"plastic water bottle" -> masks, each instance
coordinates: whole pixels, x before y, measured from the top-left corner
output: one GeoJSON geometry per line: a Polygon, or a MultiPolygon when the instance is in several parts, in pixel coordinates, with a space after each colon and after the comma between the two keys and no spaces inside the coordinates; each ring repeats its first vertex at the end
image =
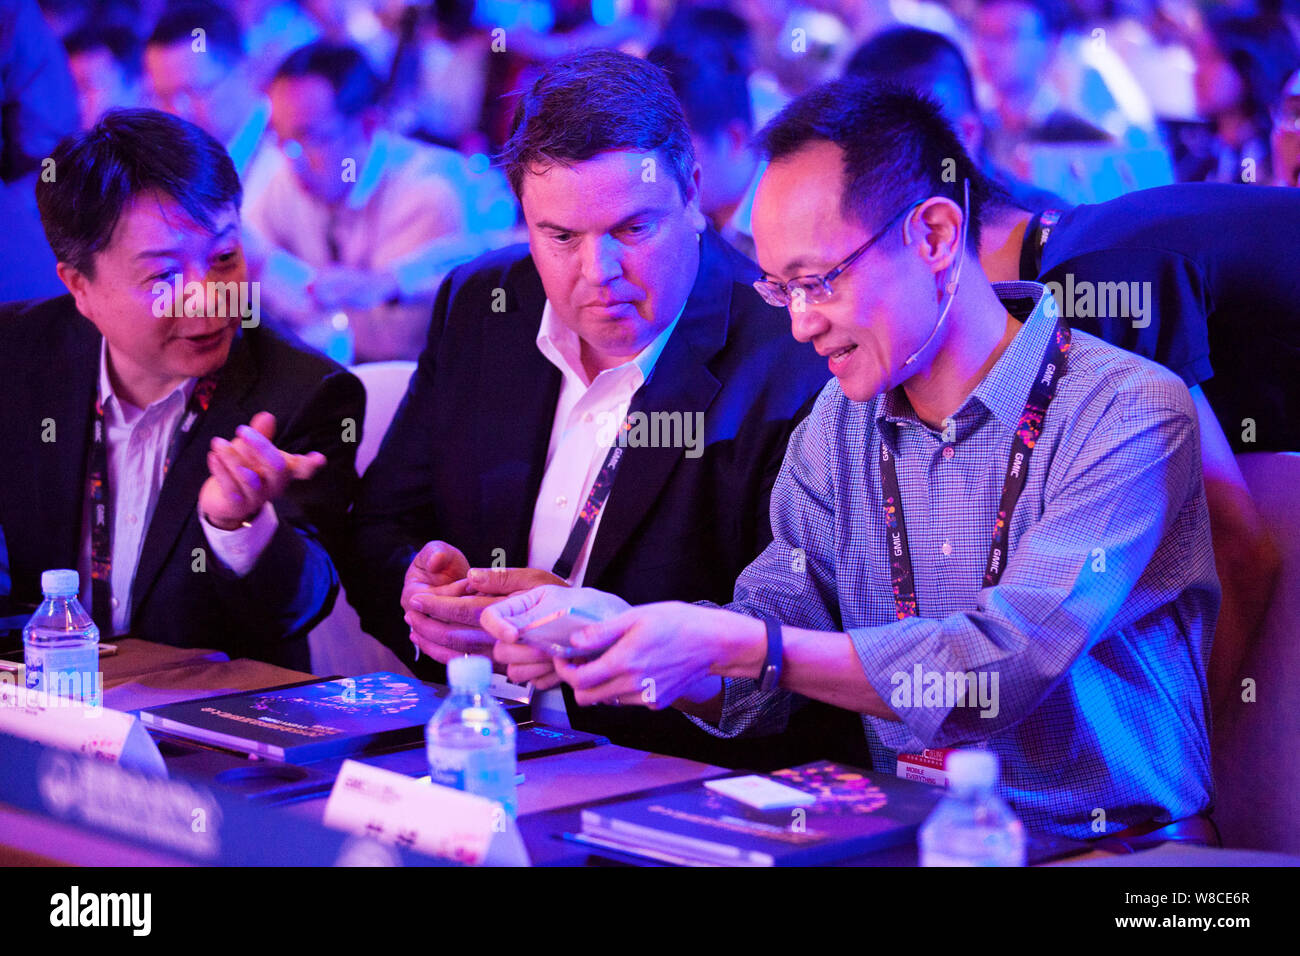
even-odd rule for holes
{"type": "Polygon", "coordinates": [[[70,698],[93,707],[101,706],[102,677],[99,667],[99,630],[78,600],[79,578],[76,570],[61,569],[43,571],[41,582],[44,600],[23,630],[25,675],[26,688],[54,696],[70,698]]]}
{"type": "Polygon", "coordinates": [[[492,670],[491,659],[481,656],[453,658],[447,666],[452,693],[431,718],[426,728],[427,755],[433,782],[501,802],[512,819],[517,811],[516,768],[516,723],[488,692],[492,670]]]}
{"type": "Polygon", "coordinates": [[[995,753],[984,750],[961,750],[948,755],[947,762],[949,788],[920,830],[920,866],[1024,866],[1026,862],[1026,841],[1024,827],[995,790],[998,774],[998,761],[995,753]]]}

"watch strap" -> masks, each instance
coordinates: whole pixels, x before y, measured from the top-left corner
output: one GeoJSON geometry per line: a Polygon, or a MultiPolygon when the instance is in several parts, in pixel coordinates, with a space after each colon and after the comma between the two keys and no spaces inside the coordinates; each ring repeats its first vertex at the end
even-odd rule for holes
{"type": "Polygon", "coordinates": [[[783,657],[782,626],[781,622],[773,618],[764,618],[767,634],[767,652],[761,673],[759,688],[763,691],[773,691],[779,687],[782,671],[783,657]]]}

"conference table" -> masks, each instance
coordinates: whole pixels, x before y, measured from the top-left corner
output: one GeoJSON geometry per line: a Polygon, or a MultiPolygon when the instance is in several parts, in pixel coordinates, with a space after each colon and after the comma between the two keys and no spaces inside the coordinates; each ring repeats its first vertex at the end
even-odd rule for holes
{"type": "MultiPolygon", "coordinates": [[[[529,818],[563,807],[708,777],[725,771],[707,764],[606,744],[586,749],[538,757],[519,762],[526,779],[519,787],[520,827],[533,862],[584,862],[586,852],[529,827],[529,818]]],[[[296,683],[312,679],[313,675],[249,659],[229,660],[224,653],[205,649],[179,648],[133,639],[120,640],[118,654],[100,659],[104,678],[103,705],[116,710],[132,711],[185,700],[296,683]]],[[[187,863],[182,859],[121,842],[0,804],[0,865],[71,863],[81,865],[162,865],[187,863]]],[[[287,811],[321,821],[328,793],[284,805],[287,811]]]]}
{"type": "MultiPolygon", "coordinates": [[[[581,805],[659,789],[724,773],[723,768],[679,758],[607,744],[519,761],[524,780],[519,787],[519,828],[533,865],[598,865],[630,861],[603,852],[597,855],[561,835],[577,831],[581,805]]],[[[180,701],[308,681],[314,676],[249,659],[229,660],[223,653],[204,649],[178,648],[125,638],[115,656],[102,658],[105,707],[130,711],[180,701]]],[[[0,865],[188,865],[187,860],[0,804],[0,865]]],[[[916,848],[910,844],[854,861],[860,865],[916,865],[916,848]]],[[[327,793],[281,805],[283,810],[319,822],[323,816],[327,793]]],[[[1063,862],[1104,862],[1116,855],[1093,849],[1063,862]]],[[[1125,862],[1136,862],[1146,854],[1135,854],[1125,862]]]]}

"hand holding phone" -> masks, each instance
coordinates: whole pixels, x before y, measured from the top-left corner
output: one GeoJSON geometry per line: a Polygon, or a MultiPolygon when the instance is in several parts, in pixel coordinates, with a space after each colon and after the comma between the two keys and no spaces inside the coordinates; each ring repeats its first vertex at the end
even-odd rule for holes
{"type": "Polygon", "coordinates": [[[519,630],[519,640],[551,656],[571,660],[576,658],[599,656],[587,650],[573,647],[571,643],[572,635],[587,625],[598,622],[600,618],[578,607],[570,607],[546,615],[519,630]]]}

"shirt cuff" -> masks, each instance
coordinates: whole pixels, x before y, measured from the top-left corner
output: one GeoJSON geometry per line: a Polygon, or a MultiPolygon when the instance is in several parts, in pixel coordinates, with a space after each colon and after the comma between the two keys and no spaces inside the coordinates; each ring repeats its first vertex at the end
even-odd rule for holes
{"type": "Polygon", "coordinates": [[[953,666],[947,662],[939,639],[940,621],[910,616],[902,621],[875,627],[850,628],[847,632],[866,678],[881,699],[898,716],[901,723],[882,735],[887,746],[894,748],[910,746],[907,735],[926,746],[947,746],[937,742],[940,730],[953,708],[944,701],[946,678],[953,666]]]}
{"type": "Polygon", "coordinates": [[[223,565],[240,577],[244,577],[251,571],[270,542],[278,526],[278,518],[272,503],[267,502],[252,520],[233,530],[220,529],[209,523],[201,511],[198,518],[215,555],[223,565]]]}
{"type": "Polygon", "coordinates": [[[781,690],[761,691],[758,680],[727,677],[723,679],[723,694],[720,723],[715,725],[701,718],[688,714],[684,715],[703,730],[715,737],[729,739],[741,736],[761,736],[782,732],[788,722],[790,707],[790,693],[781,690]]]}

